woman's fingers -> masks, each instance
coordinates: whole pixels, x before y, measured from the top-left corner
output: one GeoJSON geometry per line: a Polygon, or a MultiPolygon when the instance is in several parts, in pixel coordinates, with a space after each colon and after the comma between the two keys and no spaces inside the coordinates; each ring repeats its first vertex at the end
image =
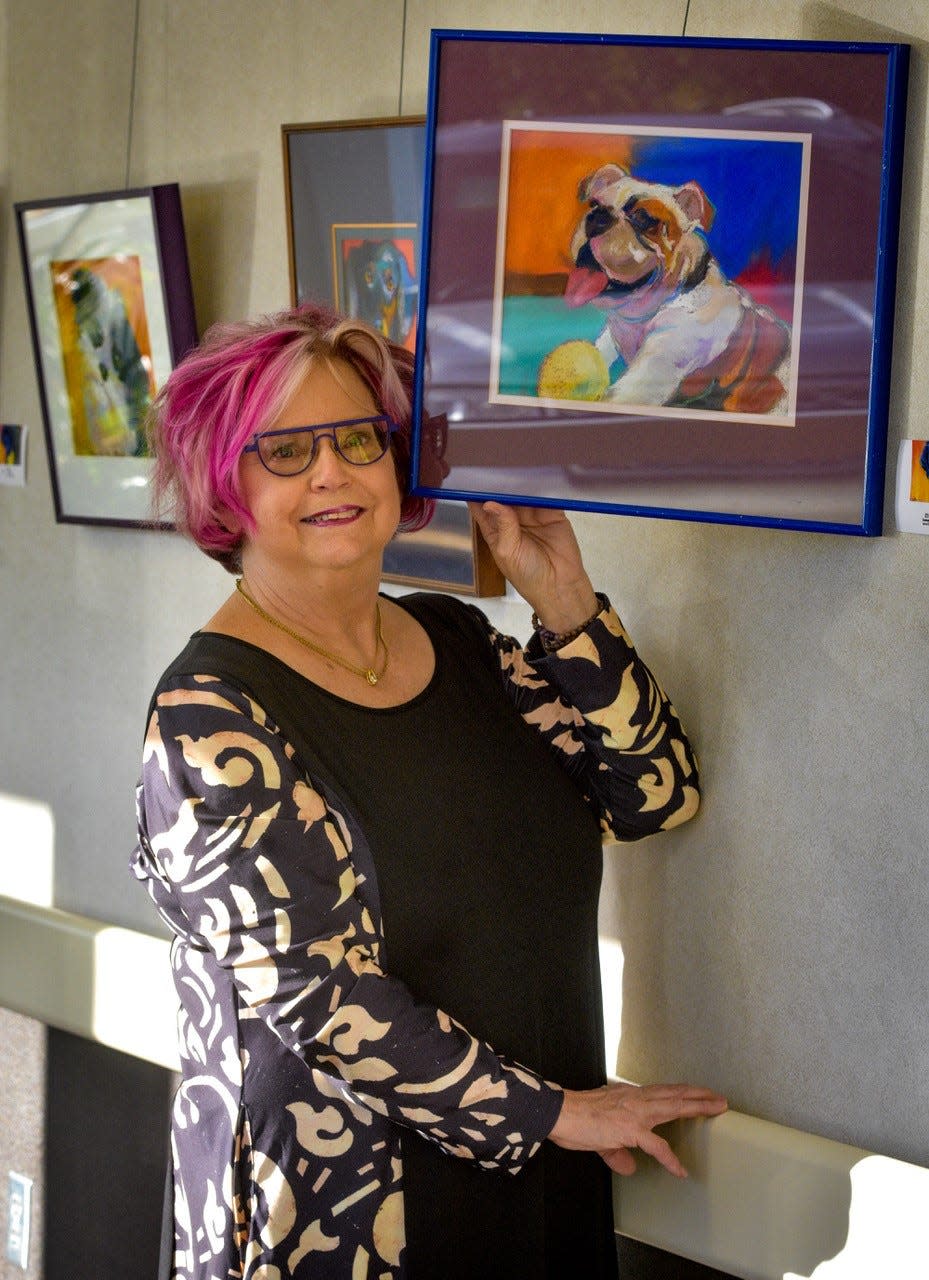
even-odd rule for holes
{"type": "Polygon", "coordinates": [[[642,1138],[639,1144],[641,1150],[652,1157],[674,1176],[681,1178],[687,1178],[687,1171],[673,1151],[667,1141],[653,1132],[647,1132],[642,1138]]]}
{"type": "Polygon", "coordinates": [[[726,1110],[727,1102],[723,1096],[708,1088],[686,1084],[665,1084],[641,1087],[615,1082],[600,1089],[576,1092],[566,1089],[562,1112],[550,1136],[558,1145],[598,1152],[615,1172],[627,1175],[636,1168],[630,1149],[638,1148],[652,1156],[676,1177],[686,1177],[686,1172],[665,1139],[654,1133],[655,1127],[680,1119],[715,1116],[726,1110]]]}
{"type": "Polygon", "coordinates": [[[484,503],[469,503],[469,507],[500,570],[532,607],[548,629],[560,634],[584,623],[597,608],[594,591],[584,567],[574,531],[563,511],[544,507],[511,506],[489,501],[484,503]]]}
{"type": "Polygon", "coordinates": [[[616,1173],[625,1176],[633,1174],[636,1170],[636,1161],[628,1149],[621,1147],[599,1153],[608,1166],[616,1173]]]}
{"type": "Polygon", "coordinates": [[[639,1108],[644,1114],[653,1113],[663,1118],[651,1120],[652,1125],[674,1119],[716,1114],[726,1109],[726,1099],[712,1089],[680,1083],[642,1086],[629,1095],[624,1095],[623,1102],[627,1105],[639,1108]]]}

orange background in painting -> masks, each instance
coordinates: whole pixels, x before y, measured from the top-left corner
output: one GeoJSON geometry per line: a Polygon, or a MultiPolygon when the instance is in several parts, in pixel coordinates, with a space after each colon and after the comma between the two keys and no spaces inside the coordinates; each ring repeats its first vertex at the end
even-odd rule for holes
{"type": "Polygon", "coordinates": [[[628,167],[632,161],[630,140],[623,135],[550,131],[518,130],[510,133],[510,153],[505,255],[505,268],[508,273],[539,275],[568,272],[571,268],[570,241],[583,210],[576,192],[580,181],[605,163],[612,162],[628,167]]]}
{"type": "MultiPolygon", "coordinates": [[[[415,246],[413,239],[391,237],[379,237],[383,240],[389,240],[390,243],[403,257],[414,281],[416,273],[415,246]]],[[[366,238],[371,239],[375,237],[359,237],[342,239],[341,247],[343,263],[347,260],[349,250],[360,246],[366,238]]]]}
{"type": "Polygon", "coordinates": [[[925,441],[913,440],[912,445],[911,472],[911,486],[910,497],[911,501],[929,504],[929,479],[920,464],[919,460],[925,441]]]}
{"type": "Polygon", "coordinates": [[[139,258],[134,255],[98,259],[59,260],[50,262],[55,305],[58,318],[66,385],[68,390],[74,452],[78,455],[94,455],[86,419],[83,395],[83,358],[79,349],[74,307],[67,282],[74,270],[83,267],[120,293],[145,367],[148,372],[151,395],[156,393],[139,258]]]}

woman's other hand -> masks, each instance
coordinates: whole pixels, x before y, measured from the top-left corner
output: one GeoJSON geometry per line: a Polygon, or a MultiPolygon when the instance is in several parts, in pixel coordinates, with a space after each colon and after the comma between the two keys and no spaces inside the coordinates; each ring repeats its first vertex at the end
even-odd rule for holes
{"type": "Polygon", "coordinates": [[[677,1119],[715,1116],[727,1110],[727,1099],[709,1089],[685,1084],[654,1085],[642,1087],[615,1082],[598,1089],[581,1091],[565,1090],[562,1111],[549,1137],[556,1144],[568,1149],[597,1151],[614,1172],[625,1175],[633,1173],[637,1167],[631,1151],[637,1148],[652,1156],[676,1177],[687,1177],[686,1171],[665,1140],[653,1132],[655,1127],[677,1119]]]}
{"type": "Polygon", "coordinates": [[[579,626],[597,613],[598,605],[592,584],[584,568],[574,531],[563,511],[540,507],[512,506],[490,501],[468,505],[501,571],[534,610],[547,630],[560,634],[579,626]]]}

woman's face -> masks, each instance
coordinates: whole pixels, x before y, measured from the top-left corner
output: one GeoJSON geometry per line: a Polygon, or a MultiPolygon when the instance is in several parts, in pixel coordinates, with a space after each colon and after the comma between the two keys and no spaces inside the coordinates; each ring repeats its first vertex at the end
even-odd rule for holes
{"type": "MultiPolygon", "coordinates": [[[[401,496],[391,451],[374,463],[354,466],[336,454],[331,437],[323,436],[317,439],[316,453],[308,469],[296,476],[277,476],[266,469],[255,452],[243,453],[239,466],[242,496],[257,525],[253,533],[246,533],[242,551],[244,567],[260,558],[265,568],[292,571],[349,569],[363,566],[379,570],[383,550],[395,534],[400,517],[401,496]]],[[[380,413],[370,390],[358,373],[347,363],[315,361],[271,429],[319,425],[380,413]]]]}

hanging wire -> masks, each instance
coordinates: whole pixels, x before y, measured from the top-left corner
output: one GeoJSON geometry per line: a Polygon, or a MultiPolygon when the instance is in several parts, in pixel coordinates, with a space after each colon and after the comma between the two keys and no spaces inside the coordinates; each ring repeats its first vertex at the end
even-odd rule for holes
{"type": "Polygon", "coordinates": [[[690,0],[686,0],[683,26],[682,33],[682,37],[686,36],[687,25],[690,5],[690,0]]]}
{"type": "Polygon", "coordinates": [[[400,83],[398,99],[397,112],[399,118],[402,114],[404,73],[405,65],[405,47],[407,24],[407,0],[403,0],[402,11],[402,23],[401,28],[402,32],[401,45],[400,74],[400,83]]]}
{"type": "Polygon", "coordinates": [[[134,16],[133,45],[132,54],[127,133],[124,188],[128,189],[130,184],[130,168],[134,115],[134,109],[137,66],[141,0],[136,0],[134,16]]]}

